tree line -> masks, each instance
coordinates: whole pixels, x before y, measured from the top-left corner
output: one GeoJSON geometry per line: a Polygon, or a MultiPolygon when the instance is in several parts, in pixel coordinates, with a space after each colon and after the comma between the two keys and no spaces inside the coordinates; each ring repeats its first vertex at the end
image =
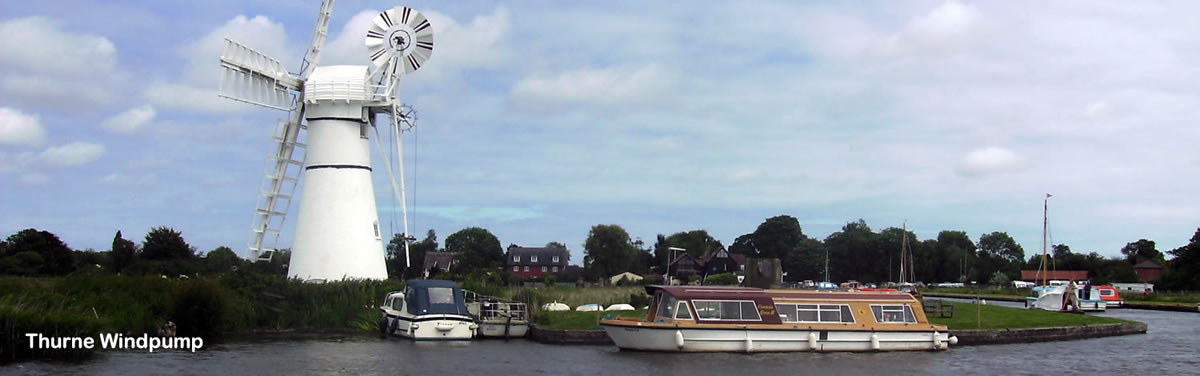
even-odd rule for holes
{"type": "MultiPolygon", "coordinates": [[[[965,231],[945,230],[932,239],[919,239],[914,232],[892,226],[876,232],[863,220],[852,221],[822,240],[805,235],[797,219],[786,214],[765,219],[754,231],[735,238],[727,247],[704,229],[657,235],[653,245],[631,237],[625,229],[615,224],[593,225],[583,245],[582,279],[595,282],[626,271],[644,275],[662,274],[673,256],[670,248],[682,248],[695,259],[721,249],[751,257],[780,259],[787,281],[815,280],[877,282],[898,281],[901,246],[907,242],[914,279],[927,283],[948,282],[1004,283],[1020,278],[1020,271],[1040,268],[1041,253],[1027,251],[1004,231],[985,233],[973,240],[965,231]]],[[[0,275],[60,275],[78,271],[99,270],[120,273],[179,275],[222,272],[241,267],[285,275],[290,251],[282,250],[269,262],[251,262],[240,258],[230,248],[222,246],[202,254],[184,241],[181,233],[165,226],[151,229],[139,245],[117,233],[109,252],[73,251],[53,233],[27,228],[0,242],[0,275]]],[[[1140,239],[1123,246],[1119,257],[1105,257],[1096,252],[1074,253],[1066,243],[1053,245],[1047,270],[1087,270],[1094,281],[1103,283],[1136,281],[1133,265],[1148,259],[1165,267],[1159,289],[1200,290],[1200,279],[1190,278],[1200,272],[1200,227],[1187,245],[1161,253],[1152,240],[1140,239]]],[[[432,251],[453,252],[455,264],[448,276],[454,278],[478,277],[509,281],[504,262],[504,250],[498,237],[482,227],[468,227],[449,235],[442,246],[435,231],[430,229],[420,241],[397,233],[385,247],[389,276],[400,279],[423,277],[425,256],[432,251]],[[404,242],[409,240],[409,266],[405,266],[404,242]]],[[[546,247],[567,247],[559,242],[549,242],[546,247]]]]}

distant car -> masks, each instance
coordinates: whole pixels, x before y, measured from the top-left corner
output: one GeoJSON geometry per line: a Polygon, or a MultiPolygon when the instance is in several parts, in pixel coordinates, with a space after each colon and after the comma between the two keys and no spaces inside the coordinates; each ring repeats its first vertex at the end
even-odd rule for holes
{"type": "Polygon", "coordinates": [[[819,282],[816,287],[819,289],[836,289],[837,287],[838,286],[831,282],[819,282]]]}

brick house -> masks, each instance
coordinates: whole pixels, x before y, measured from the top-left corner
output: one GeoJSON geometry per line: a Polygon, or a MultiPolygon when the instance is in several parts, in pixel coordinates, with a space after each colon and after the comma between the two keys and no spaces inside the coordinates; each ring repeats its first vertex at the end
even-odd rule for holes
{"type": "Polygon", "coordinates": [[[558,275],[566,273],[569,256],[569,250],[560,248],[532,248],[510,245],[507,250],[505,260],[507,270],[514,275],[525,278],[539,278],[547,274],[558,275]]]}
{"type": "Polygon", "coordinates": [[[1135,272],[1140,282],[1150,282],[1159,278],[1163,272],[1163,267],[1151,260],[1146,260],[1134,266],[1135,272]]]}

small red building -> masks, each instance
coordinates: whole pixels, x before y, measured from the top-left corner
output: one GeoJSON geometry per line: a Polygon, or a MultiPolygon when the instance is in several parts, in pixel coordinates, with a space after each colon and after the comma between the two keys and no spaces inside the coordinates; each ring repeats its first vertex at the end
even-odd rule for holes
{"type": "Polygon", "coordinates": [[[1163,272],[1163,267],[1160,265],[1150,260],[1146,260],[1134,266],[1134,268],[1140,282],[1151,282],[1159,278],[1163,272]]]}
{"type": "Polygon", "coordinates": [[[514,275],[526,278],[537,278],[547,275],[558,275],[566,273],[569,256],[569,251],[564,248],[530,248],[510,245],[506,253],[506,268],[514,275]]]}

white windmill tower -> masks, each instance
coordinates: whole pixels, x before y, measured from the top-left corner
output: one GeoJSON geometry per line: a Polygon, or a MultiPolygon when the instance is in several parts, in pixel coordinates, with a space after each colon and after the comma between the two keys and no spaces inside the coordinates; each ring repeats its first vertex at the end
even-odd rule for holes
{"type": "MultiPolygon", "coordinates": [[[[275,132],[276,146],[272,151],[260,191],[249,248],[255,258],[271,257],[302,172],[306,175],[301,192],[288,276],[310,281],[338,280],[348,278],[387,279],[382,236],[371,178],[369,140],[374,132],[376,146],[380,145],[375,120],[377,114],[388,114],[391,120],[389,124],[400,146],[401,124],[413,125],[397,97],[399,76],[416,71],[431,56],[433,48],[433,30],[428,20],[418,12],[407,7],[396,7],[379,14],[364,38],[373,66],[318,66],[322,46],[326,38],[333,0],[324,0],[320,9],[311,43],[298,74],[289,73],[279,61],[228,39],[220,61],[224,70],[220,93],[222,97],[289,112],[289,117],[278,124],[275,132]],[[303,149],[303,160],[298,159],[299,149],[303,149]]],[[[391,184],[404,210],[404,233],[409,235],[403,185],[403,153],[399,151],[400,187],[392,177],[391,184]]],[[[384,157],[389,177],[393,176],[389,159],[384,157]]],[[[405,242],[406,265],[409,245],[405,242]]]]}

